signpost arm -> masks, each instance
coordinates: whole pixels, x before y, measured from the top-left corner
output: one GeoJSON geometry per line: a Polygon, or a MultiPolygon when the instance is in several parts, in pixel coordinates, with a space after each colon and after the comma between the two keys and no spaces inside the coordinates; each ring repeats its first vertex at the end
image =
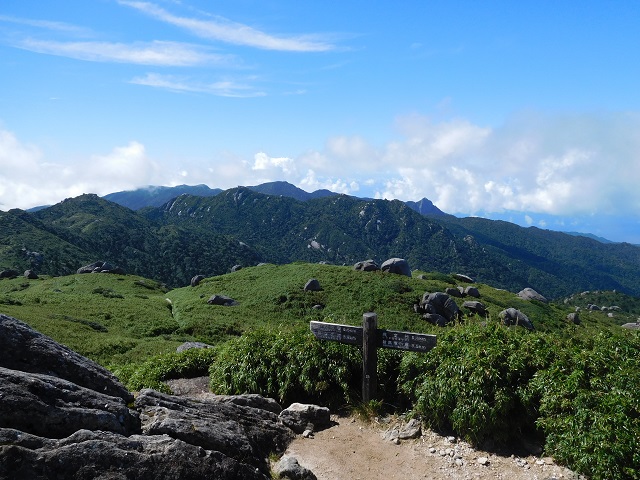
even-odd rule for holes
{"type": "Polygon", "coordinates": [[[370,312],[363,315],[363,346],[362,350],[363,360],[363,383],[362,392],[363,402],[366,403],[376,398],[377,390],[377,322],[377,317],[376,313],[370,312]]]}

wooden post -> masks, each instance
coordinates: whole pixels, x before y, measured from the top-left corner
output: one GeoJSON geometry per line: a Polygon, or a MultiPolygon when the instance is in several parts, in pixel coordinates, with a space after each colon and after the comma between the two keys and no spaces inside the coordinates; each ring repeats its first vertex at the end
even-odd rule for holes
{"type": "Polygon", "coordinates": [[[363,314],[363,340],[362,344],[363,368],[363,381],[362,392],[363,402],[366,403],[376,398],[377,390],[377,314],[372,312],[363,314]]]}

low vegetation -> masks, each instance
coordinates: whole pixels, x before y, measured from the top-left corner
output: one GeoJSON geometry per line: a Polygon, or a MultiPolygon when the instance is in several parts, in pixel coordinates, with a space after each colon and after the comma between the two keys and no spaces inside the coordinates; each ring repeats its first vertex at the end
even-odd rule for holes
{"type": "Polygon", "coordinates": [[[546,453],[591,478],[640,478],[640,453],[637,446],[640,430],[640,341],[637,332],[624,330],[618,325],[636,320],[638,300],[615,292],[583,292],[551,304],[519,299],[514,293],[475,283],[490,314],[486,319],[466,313],[463,323],[441,328],[428,324],[412,309],[426,291],[436,292],[458,284],[451,275],[415,272],[413,278],[375,272],[356,272],[349,267],[296,263],[245,268],[230,274],[207,278],[197,286],[169,290],[154,281],[131,275],[93,274],[0,280],[0,312],[11,315],[113,370],[132,391],[148,387],[168,391],[165,379],[209,375],[212,391],[223,394],[258,393],[278,399],[283,405],[295,401],[312,402],[339,409],[412,412],[433,428],[453,432],[474,443],[512,443],[524,437],[539,439],[546,453]],[[379,401],[373,407],[361,405],[362,360],[358,347],[316,340],[309,330],[309,320],[358,325],[366,311],[376,311],[381,328],[438,334],[438,345],[426,355],[379,349],[378,376],[379,401]],[[533,321],[536,331],[499,325],[498,313],[506,307],[517,307],[533,321]],[[237,306],[212,306],[206,302],[214,293],[236,299],[237,306]],[[176,353],[176,347],[186,341],[203,341],[213,347],[176,353]],[[323,290],[306,293],[302,287],[310,277],[318,279],[323,290]],[[566,315],[581,306],[581,324],[567,322],[566,315]],[[584,310],[587,304],[618,306],[618,310],[584,310]]]}

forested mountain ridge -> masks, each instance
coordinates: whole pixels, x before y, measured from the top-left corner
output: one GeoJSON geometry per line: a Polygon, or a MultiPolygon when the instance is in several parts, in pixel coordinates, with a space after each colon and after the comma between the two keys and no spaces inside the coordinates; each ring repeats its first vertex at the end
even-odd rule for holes
{"type": "Polygon", "coordinates": [[[380,262],[392,257],[406,258],[414,270],[469,274],[480,282],[515,291],[530,286],[549,298],[555,298],[586,290],[616,290],[640,297],[640,248],[627,244],[604,244],[588,238],[531,228],[524,228],[505,222],[473,218],[460,219],[447,215],[422,215],[402,201],[361,199],[344,195],[327,195],[301,201],[287,196],[258,193],[251,187],[237,187],[209,197],[181,195],[160,206],[134,211],[93,195],[83,195],[32,213],[15,210],[0,213],[0,268],[35,269],[41,274],[66,275],[86,263],[102,259],[121,266],[126,271],[165,282],[171,286],[185,285],[194,274],[215,275],[227,272],[234,265],[254,265],[260,262],[281,263],[304,261],[349,264],[370,258],[380,262]]]}

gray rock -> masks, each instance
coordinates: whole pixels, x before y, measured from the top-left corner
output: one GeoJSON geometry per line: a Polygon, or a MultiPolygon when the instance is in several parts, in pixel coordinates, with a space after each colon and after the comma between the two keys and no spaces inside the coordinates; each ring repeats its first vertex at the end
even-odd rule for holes
{"type": "Polygon", "coordinates": [[[161,394],[150,390],[142,390],[135,401],[135,410],[130,409],[124,399],[81,386],[66,379],[47,374],[26,372],[14,369],[23,366],[33,369],[32,358],[38,358],[44,364],[35,366],[40,370],[53,369],[59,376],[67,373],[81,380],[87,377],[104,375],[86,359],[30,329],[11,317],[1,316],[0,357],[13,368],[0,367],[0,479],[127,479],[132,478],[148,480],[167,479],[268,479],[270,474],[268,457],[271,453],[282,454],[295,434],[283,424],[278,415],[282,408],[274,401],[257,396],[221,397],[204,394],[198,399],[161,394]],[[41,345],[48,345],[44,350],[54,354],[48,365],[41,345]],[[55,359],[55,351],[63,359],[60,363],[55,359]],[[88,372],[81,373],[77,370],[86,367],[88,372]]]}
{"type": "Polygon", "coordinates": [[[440,315],[446,319],[447,323],[458,319],[461,317],[461,313],[457,304],[450,296],[442,292],[435,292],[433,293],[425,292],[422,298],[420,305],[421,310],[425,313],[440,315]]]}
{"type": "Polygon", "coordinates": [[[195,349],[213,348],[212,346],[205,343],[199,342],[185,342],[177,347],[176,352],[180,353],[181,352],[192,349],[197,348],[195,349]]]}
{"type": "Polygon", "coordinates": [[[483,317],[488,317],[489,313],[485,305],[478,301],[465,301],[463,304],[463,308],[466,308],[470,310],[472,314],[476,314],[483,317]]]}
{"type": "Polygon", "coordinates": [[[119,267],[116,267],[109,263],[104,261],[98,261],[93,263],[79,268],[76,273],[78,274],[95,273],[102,273],[123,274],[125,273],[123,269],[119,267]]]}
{"type": "Polygon", "coordinates": [[[293,403],[281,412],[279,416],[282,423],[298,434],[302,433],[307,429],[310,423],[314,430],[320,429],[330,425],[330,412],[328,408],[310,404],[293,403]]]}
{"type": "Polygon", "coordinates": [[[450,288],[446,288],[444,293],[452,297],[461,298],[463,298],[464,294],[460,289],[452,287],[448,287],[450,288]]]}
{"type": "Polygon", "coordinates": [[[321,291],[322,289],[320,284],[318,280],[314,278],[312,278],[307,281],[304,287],[304,291],[321,291]]]}
{"type": "Polygon", "coordinates": [[[634,330],[640,330],[640,322],[636,321],[637,322],[633,322],[627,323],[622,325],[622,329],[623,328],[634,330]]]}
{"type": "Polygon", "coordinates": [[[443,327],[448,323],[446,318],[438,314],[432,313],[426,313],[421,317],[425,320],[433,324],[438,326],[443,327]]]}
{"type": "Polygon", "coordinates": [[[277,476],[279,478],[294,480],[317,480],[317,477],[308,469],[301,466],[296,458],[286,455],[285,454],[277,463],[274,468],[274,472],[277,476]]]}
{"type": "Polygon", "coordinates": [[[382,263],[381,269],[382,271],[396,274],[403,275],[410,277],[412,276],[411,268],[406,260],[401,258],[391,258],[382,263]]]}
{"type": "Polygon", "coordinates": [[[206,276],[198,274],[200,275],[196,275],[190,279],[190,286],[193,287],[199,285],[202,280],[206,278],[204,277],[206,276]]]}
{"type": "Polygon", "coordinates": [[[238,302],[232,298],[224,295],[214,294],[208,299],[207,303],[211,305],[226,306],[233,306],[238,305],[238,302]]]}
{"type": "MultiPolygon", "coordinates": [[[[69,436],[58,440],[39,439],[30,437],[28,442],[2,443],[0,447],[0,479],[44,480],[57,479],[63,480],[88,479],[123,480],[127,479],[146,480],[202,480],[214,478],[220,480],[265,480],[269,478],[265,470],[232,458],[218,451],[207,450],[164,434],[150,436],[134,435],[127,437],[109,432],[81,430],[69,436]]],[[[7,435],[0,428],[0,438],[7,435]]]]}
{"type": "Polygon", "coordinates": [[[19,320],[0,313],[0,366],[10,369],[33,373],[39,373],[63,378],[80,386],[105,394],[122,398],[127,403],[133,401],[133,397],[111,372],[50,338],[38,332],[19,320]]]}
{"type": "Polygon", "coordinates": [[[68,436],[80,429],[101,430],[128,435],[139,431],[139,424],[137,415],[130,411],[122,398],[106,395],[75,384],[66,380],[47,375],[23,372],[0,367],[0,426],[19,430],[36,435],[57,438],[68,436]]]}
{"type": "Polygon", "coordinates": [[[24,277],[28,279],[37,279],[39,278],[35,271],[29,269],[24,272],[24,277]]]}
{"type": "Polygon", "coordinates": [[[358,262],[353,266],[354,270],[363,271],[376,271],[380,270],[380,267],[371,259],[367,260],[358,262]]]}
{"type": "Polygon", "coordinates": [[[517,295],[521,298],[525,300],[536,300],[541,302],[548,303],[548,300],[543,296],[534,290],[534,289],[527,287],[518,293],[517,295]]]}
{"type": "Polygon", "coordinates": [[[243,267],[240,265],[235,265],[231,268],[231,272],[236,272],[242,269],[243,267]]]}
{"type": "Polygon", "coordinates": [[[480,298],[480,293],[477,287],[471,286],[467,286],[464,291],[464,294],[475,298],[480,298]]]}
{"type": "Polygon", "coordinates": [[[518,325],[522,326],[529,330],[534,330],[533,324],[525,314],[519,310],[512,307],[499,312],[499,318],[501,318],[503,324],[507,326],[518,325]]]}
{"type": "Polygon", "coordinates": [[[400,425],[396,425],[384,432],[383,437],[386,440],[392,441],[399,440],[405,440],[414,439],[420,437],[422,433],[421,426],[421,422],[416,419],[411,419],[408,423],[400,425]]]}
{"type": "Polygon", "coordinates": [[[8,270],[4,270],[0,271],[0,279],[1,279],[8,278],[6,279],[16,278],[18,275],[18,271],[13,269],[6,269],[8,270]]]}
{"type": "Polygon", "coordinates": [[[566,317],[568,321],[576,325],[579,325],[581,322],[581,320],[578,312],[571,312],[566,317]]]}
{"type": "Polygon", "coordinates": [[[463,282],[468,283],[474,283],[474,280],[470,277],[466,275],[462,274],[453,274],[452,276],[456,279],[463,282]]]}
{"type": "Polygon", "coordinates": [[[179,397],[160,393],[146,388],[136,397],[135,406],[140,412],[143,433],[150,436],[166,434],[172,437],[207,450],[215,450],[239,461],[246,462],[263,471],[268,471],[267,458],[271,452],[282,453],[292,438],[292,431],[280,423],[278,415],[268,411],[227,402],[210,401],[205,398],[196,400],[188,397],[179,397]]]}
{"type": "Polygon", "coordinates": [[[230,395],[222,395],[208,394],[202,398],[210,402],[231,403],[238,405],[264,410],[279,415],[283,410],[281,405],[276,400],[256,394],[230,395]]]}

